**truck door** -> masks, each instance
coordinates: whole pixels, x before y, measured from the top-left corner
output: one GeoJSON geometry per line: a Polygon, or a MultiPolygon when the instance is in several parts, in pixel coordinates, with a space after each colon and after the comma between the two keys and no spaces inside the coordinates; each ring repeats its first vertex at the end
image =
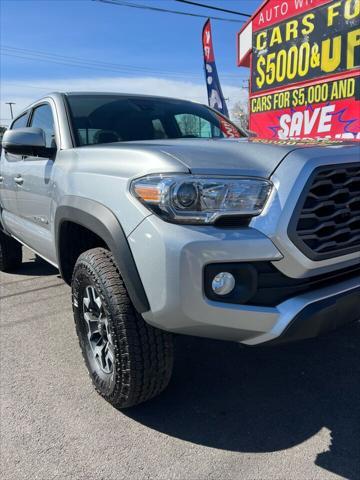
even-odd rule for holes
{"type": "MultiPolygon", "coordinates": [[[[5,227],[10,233],[14,233],[12,230],[12,225],[17,216],[17,197],[18,183],[19,179],[17,178],[19,166],[24,158],[20,155],[15,155],[7,153],[3,148],[1,152],[0,171],[0,206],[2,210],[1,216],[5,227]]],[[[13,122],[11,129],[23,128],[27,126],[29,112],[25,112],[13,122]]]]}
{"type": "MultiPolygon", "coordinates": [[[[55,262],[56,258],[54,243],[52,236],[50,217],[52,197],[53,183],[52,175],[54,167],[54,158],[45,158],[41,157],[27,156],[23,160],[19,166],[18,176],[21,180],[21,184],[18,185],[17,200],[17,205],[20,229],[18,238],[31,248],[45,257],[49,260],[55,262]]],[[[30,117],[29,126],[41,128],[45,134],[47,147],[56,147],[54,112],[50,103],[45,102],[33,108],[30,117]]]]}

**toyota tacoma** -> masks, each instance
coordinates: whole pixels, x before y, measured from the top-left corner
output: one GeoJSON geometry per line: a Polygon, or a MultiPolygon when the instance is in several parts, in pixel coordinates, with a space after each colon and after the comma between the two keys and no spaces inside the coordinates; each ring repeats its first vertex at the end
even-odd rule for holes
{"type": "Polygon", "coordinates": [[[78,93],[53,93],[37,101],[18,116],[3,137],[0,170],[0,270],[9,271],[21,265],[22,244],[59,269],[62,279],[72,287],[72,302],[76,329],[87,368],[97,391],[118,409],[132,406],[158,395],[169,383],[173,364],[173,334],[185,334],[234,341],[247,345],[276,344],[312,337],[360,319],[360,152],[358,143],[317,145],[287,141],[271,143],[248,137],[228,119],[206,106],[182,100],[148,96],[82,92],[78,93]]]}

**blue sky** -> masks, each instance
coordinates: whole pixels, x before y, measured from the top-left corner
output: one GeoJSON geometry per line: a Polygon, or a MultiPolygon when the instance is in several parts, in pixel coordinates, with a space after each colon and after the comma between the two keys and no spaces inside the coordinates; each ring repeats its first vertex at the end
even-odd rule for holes
{"type": "MultiPolygon", "coordinates": [[[[1,0],[1,46],[16,49],[25,49],[29,52],[3,49],[1,59],[1,123],[7,123],[9,112],[5,101],[16,101],[15,113],[31,101],[51,90],[89,89],[94,90],[117,90],[170,95],[202,101],[206,100],[206,91],[202,68],[201,31],[205,19],[182,16],[123,7],[86,0],[1,0]],[[69,64],[69,58],[59,58],[59,56],[74,57],[95,63],[102,62],[116,64],[111,66],[93,65],[89,68],[69,64]],[[40,60],[37,52],[46,52],[53,60],[66,64],[40,60]]],[[[239,24],[212,20],[213,36],[217,64],[225,95],[230,97],[230,105],[245,98],[245,90],[241,88],[243,79],[247,78],[247,70],[236,67],[236,33],[241,27],[242,17],[235,16],[182,4],[173,0],[130,0],[134,3],[238,20],[239,24]]],[[[198,0],[200,2],[253,14],[261,0],[198,0]]]]}

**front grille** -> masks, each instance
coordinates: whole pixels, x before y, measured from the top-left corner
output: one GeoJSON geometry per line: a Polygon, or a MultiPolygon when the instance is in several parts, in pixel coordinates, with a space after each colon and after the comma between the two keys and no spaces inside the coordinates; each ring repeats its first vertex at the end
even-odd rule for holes
{"type": "Polygon", "coordinates": [[[290,223],[288,233],[291,240],[306,256],[313,260],[321,260],[360,251],[360,163],[354,163],[346,166],[342,165],[322,167],[314,171],[303,193],[295,210],[293,218],[290,223]]]}

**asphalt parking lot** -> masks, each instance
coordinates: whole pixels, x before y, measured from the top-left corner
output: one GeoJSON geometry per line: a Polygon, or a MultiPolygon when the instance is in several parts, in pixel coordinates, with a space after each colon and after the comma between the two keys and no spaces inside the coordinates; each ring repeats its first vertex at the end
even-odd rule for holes
{"type": "Polygon", "coordinates": [[[0,406],[1,450],[0,477],[5,480],[22,479],[116,480],[121,479],[271,479],[302,480],[346,478],[360,480],[360,323],[318,339],[283,347],[250,349],[242,348],[235,344],[183,337],[176,338],[176,361],[173,379],[168,389],[161,397],[134,409],[120,412],[111,407],[93,391],[82,361],[73,325],[69,288],[59,279],[57,270],[43,263],[35,262],[33,254],[27,253],[23,266],[17,274],[1,274],[0,310],[1,318],[0,348],[1,388],[0,406]]]}

